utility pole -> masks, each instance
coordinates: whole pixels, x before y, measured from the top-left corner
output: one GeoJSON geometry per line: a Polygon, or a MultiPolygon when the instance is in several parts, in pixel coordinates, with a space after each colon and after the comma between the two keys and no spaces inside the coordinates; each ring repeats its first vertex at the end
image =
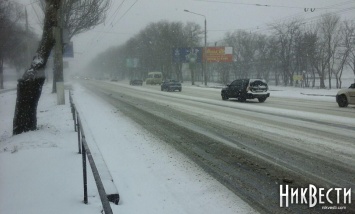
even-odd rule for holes
{"type": "Polygon", "coordinates": [[[57,104],[60,105],[64,105],[65,103],[64,83],[63,70],[63,52],[62,31],[62,10],[63,2],[62,0],[59,10],[58,8],[57,19],[57,25],[54,29],[55,45],[54,50],[54,67],[53,84],[55,84],[55,90],[52,91],[57,93],[57,104]]]}
{"type": "Polygon", "coordinates": [[[329,85],[329,89],[331,89],[331,63],[330,65],[331,59],[331,35],[329,35],[328,48],[328,53],[329,57],[328,62],[328,71],[329,85]]]}
{"type": "Polygon", "coordinates": [[[207,69],[207,21],[205,16],[204,15],[205,20],[204,21],[205,32],[204,51],[204,68],[205,66],[204,71],[204,83],[206,87],[207,85],[207,72],[208,74],[207,69]]]}
{"type": "Polygon", "coordinates": [[[29,27],[28,18],[27,9],[25,6],[26,25],[25,23],[26,27],[25,25],[26,29],[26,45],[27,49],[26,52],[27,56],[26,57],[27,59],[25,60],[26,64],[31,64],[32,59],[31,58],[29,37],[29,27]]]}
{"type": "Polygon", "coordinates": [[[203,73],[202,71],[204,78],[204,83],[207,87],[207,20],[205,15],[196,13],[185,9],[184,12],[192,13],[193,14],[204,17],[204,29],[205,27],[204,36],[204,54],[202,66],[203,73]]]}

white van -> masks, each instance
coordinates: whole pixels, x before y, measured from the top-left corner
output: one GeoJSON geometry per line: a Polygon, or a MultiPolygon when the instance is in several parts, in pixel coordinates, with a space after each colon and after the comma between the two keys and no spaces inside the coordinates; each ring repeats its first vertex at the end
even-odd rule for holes
{"type": "Polygon", "coordinates": [[[163,77],[162,72],[149,72],[148,74],[148,78],[146,79],[146,83],[147,85],[151,84],[149,85],[161,84],[163,79],[163,77]]]}

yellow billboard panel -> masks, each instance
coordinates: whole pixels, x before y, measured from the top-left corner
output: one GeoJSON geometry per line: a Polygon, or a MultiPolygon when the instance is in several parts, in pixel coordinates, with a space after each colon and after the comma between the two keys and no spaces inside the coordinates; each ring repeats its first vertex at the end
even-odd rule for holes
{"type": "Polygon", "coordinates": [[[206,58],[207,62],[232,62],[233,60],[233,48],[231,47],[207,47],[206,51],[204,55],[204,61],[206,58]]]}

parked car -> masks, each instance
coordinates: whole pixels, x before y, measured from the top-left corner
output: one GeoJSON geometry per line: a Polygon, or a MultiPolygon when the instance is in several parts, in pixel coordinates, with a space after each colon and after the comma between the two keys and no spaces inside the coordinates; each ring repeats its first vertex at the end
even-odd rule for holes
{"type": "Polygon", "coordinates": [[[260,79],[236,79],[238,80],[234,80],[231,84],[229,84],[221,90],[221,92],[222,100],[226,100],[230,98],[237,98],[239,101],[244,102],[248,99],[258,99],[259,102],[264,102],[270,95],[270,93],[268,93],[268,86],[266,82],[264,80],[260,79]]]}
{"type": "Polygon", "coordinates": [[[138,85],[142,86],[143,84],[143,80],[137,79],[132,79],[134,80],[130,80],[130,85],[138,85]]]}
{"type": "Polygon", "coordinates": [[[338,103],[339,107],[346,107],[350,104],[355,104],[355,83],[352,83],[349,88],[345,89],[343,89],[339,90],[336,96],[336,102],[338,103]]]}
{"type": "Polygon", "coordinates": [[[182,88],[182,86],[180,82],[175,80],[168,79],[168,80],[163,81],[161,85],[161,91],[175,91],[177,90],[181,92],[182,88]]]}
{"type": "Polygon", "coordinates": [[[162,82],[163,77],[162,72],[149,72],[148,74],[148,78],[146,80],[146,84],[149,85],[149,84],[152,85],[161,84],[162,82]]]}

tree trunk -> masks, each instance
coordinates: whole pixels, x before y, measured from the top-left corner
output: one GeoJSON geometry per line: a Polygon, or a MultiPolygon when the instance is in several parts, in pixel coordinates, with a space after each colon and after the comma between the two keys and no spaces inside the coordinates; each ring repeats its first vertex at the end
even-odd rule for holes
{"type": "Polygon", "coordinates": [[[189,67],[191,72],[191,84],[194,85],[195,85],[195,63],[189,63],[189,67]]]}
{"type": "Polygon", "coordinates": [[[331,85],[331,71],[329,67],[328,76],[329,80],[328,78],[329,82],[329,88],[330,90],[332,86],[331,85]]]}
{"type": "Polygon", "coordinates": [[[195,72],[193,68],[191,70],[191,84],[194,85],[195,85],[195,72]]]}
{"type": "Polygon", "coordinates": [[[338,74],[335,74],[336,84],[336,88],[339,88],[339,79],[338,74]]]}
{"type": "MultiPolygon", "coordinates": [[[[290,74],[289,79],[289,84],[290,86],[294,86],[293,75],[294,74],[290,74]]],[[[297,83],[298,83],[298,82],[297,81],[297,83]]]]}
{"type": "Polygon", "coordinates": [[[323,76],[320,76],[320,88],[324,89],[325,87],[325,81],[323,76]]]}
{"type": "Polygon", "coordinates": [[[275,75],[275,85],[278,86],[279,84],[278,74],[276,70],[275,75]]]}
{"type": "Polygon", "coordinates": [[[22,78],[18,80],[17,89],[17,97],[15,109],[15,113],[13,123],[13,133],[14,135],[29,131],[37,130],[37,106],[45,79],[44,70],[51,50],[55,43],[53,32],[53,27],[57,26],[57,12],[61,3],[61,0],[46,0],[46,9],[42,39],[37,50],[36,55],[33,60],[29,69],[24,74],[22,78]]]}
{"type": "Polygon", "coordinates": [[[13,134],[15,135],[24,132],[36,130],[37,126],[37,120],[36,115],[38,102],[41,94],[42,88],[45,78],[37,78],[31,81],[28,81],[21,79],[18,81],[17,90],[17,97],[15,113],[13,128],[13,134]]]}
{"type": "Polygon", "coordinates": [[[289,78],[286,72],[283,73],[283,78],[284,86],[288,86],[288,82],[289,78]]]}
{"type": "Polygon", "coordinates": [[[179,68],[179,78],[181,82],[182,84],[184,80],[184,78],[183,80],[182,67],[182,63],[180,63],[179,68]]]}
{"type": "Polygon", "coordinates": [[[312,88],[316,87],[315,86],[315,83],[316,79],[315,72],[313,67],[311,67],[311,70],[312,74],[311,72],[312,78],[312,88]]]}
{"type": "Polygon", "coordinates": [[[174,69],[175,71],[177,80],[181,82],[181,83],[183,82],[182,75],[182,68],[181,63],[175,63],[175,69],[174,69]]]}

